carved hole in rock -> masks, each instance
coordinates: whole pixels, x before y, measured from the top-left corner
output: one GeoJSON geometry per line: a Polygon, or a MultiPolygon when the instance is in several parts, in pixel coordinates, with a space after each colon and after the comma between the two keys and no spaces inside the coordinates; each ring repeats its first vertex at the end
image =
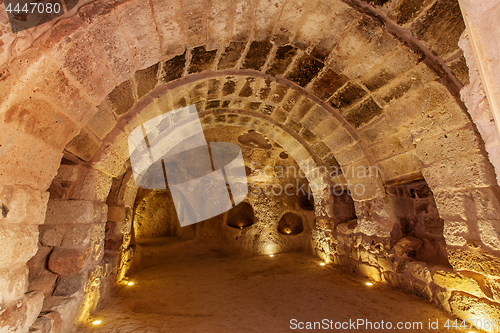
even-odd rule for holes
{"type": "Polygon", "coordinates": [[[252,148],[258,148],[262,149],[269,150],[273,147],[272,146],[266,138],[262,135],[252,130],[251,129],[248,133],[240,135],[238,138],[238,142],[243,145],[252,148]]]}
{"type": "Polygon", "coordinates": [[[434,199],[432,192],[424,180],[419,180],[410,183],[392,186],[387,188],[387,192],[394,201],[395,211],[397,222],[394,226],[391,235],[391,245],[396,255],[410,258],[432,264],[436,264],[449,266],[447,257],[445,240],[443,234],[444,226],[444,222],[440,217],[434,199]]]}
{"type": "Polygon", "coordinates": [[[278,230],[281,234],[290,235],[296,235],[302,233],[304,229],[302,218],[296,214],[290,212],[283,215],[278,223],[278,230]]]}
{"type": "Polygon", "coordinates": [[[305,210],[309,211],[313,211],[314,209],[314,198],[310,188],[308,184],[301,182],[303,183],[299,183],[299,186],[297,192],[297,196],[300,207],[305,210]]]}
{"type": "Polygon", "coordinates": [[[175,208],[173,200],[169,190],[153,190],[139,189],[136,199],[134,208],[133,227],[134,236],[137,243],[141,243],[168,238],[185,238],[189,239],[194,237],[194,226],[181,227],[175,208]]]}
{"type": "Polygon", "coordinates": [[[279,157],[282,159],[286,159],[290,156],[285,152],[284,151],[280,153],[279,157]]]}
{"type": "Polygon", "coordinates": [[[3,204],[0,207],[0,212],[2,217],[5,218],[7,217],[9,210],[7,206],[3,204]]]}
{"type": "Polygon", "coordinates": [[[254,212],[252,207],[249,203],[241,202],[240,204],[228,211],[227,217],[226,224],[230,227],[238,229],[243,229],[249,227],[253,225],[255,220],[254,212]]]}

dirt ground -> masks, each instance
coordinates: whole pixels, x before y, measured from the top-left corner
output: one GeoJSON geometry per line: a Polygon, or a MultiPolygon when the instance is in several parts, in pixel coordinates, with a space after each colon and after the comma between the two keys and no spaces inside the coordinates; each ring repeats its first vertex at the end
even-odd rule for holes
{"type": "Polygon", "coordinates": [[[381,284],[370,286],[365,285],[366,279],[341,271],[331,265],[319,266],[320,260],[312,255],[291,253],[247,258],[198,257],[190,259],[174,260],[139,270],[128,277],[136,285],[118,288],[100,310],[96,312],[95,318],[102,320],[102,324],[96,327],[83,326],[78,329],[78,333],[103,332],[129,333],[134,332],[161,333],[168,332],[180,333],[241,332],[305,332],[309,331],[354,332],[470,332],[466,330],[447,329],[443,326],[449,318],[451,324],[455,319],[423,300],[381,284]],[[412,329],[396,328],[398,322],[411,325],[412,329]],[[435,324],[438,319],[439,329],[429,328],[429,321],[435,324]],[[321,329],[313,326],[315,321],[323,324],[321,329]],[[307,330],[307,322],[311,322],[311,329],[307,330]],[[422,323],[422,329],[413,326],[422,323]],[[392,322],[392,330],[386,322],[392,322]],[[362,324],[354,327],[353,322],[362,324]],[[369,320],[373,326],[366,326],[369,320]]]}

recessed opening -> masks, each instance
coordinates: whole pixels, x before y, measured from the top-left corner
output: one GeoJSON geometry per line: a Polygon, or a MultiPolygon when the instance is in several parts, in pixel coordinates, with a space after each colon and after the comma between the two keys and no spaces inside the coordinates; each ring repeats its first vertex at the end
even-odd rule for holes
{"type": "Polygon", "coordinates": [[[228,211],[226,224],[230,227],[238,229],[242,229],[247,228],[253,225],[255,218],[253,209],[251,205],[245,202],[241,202],[241,203],[232,209],[228,211]]]}
{"type": "Polygon", "coordinates": [[[283,215],[278,223],[278,230],[281,234],[288,235],[297,235],[303,232],[304,228],[303,222],[302,218],[298,215],[290,212],[283,215]]]}

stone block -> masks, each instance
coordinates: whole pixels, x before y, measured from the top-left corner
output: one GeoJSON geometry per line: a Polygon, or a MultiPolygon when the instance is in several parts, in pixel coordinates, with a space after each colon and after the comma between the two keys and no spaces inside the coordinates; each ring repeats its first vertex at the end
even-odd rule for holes
{"type": "Polygon", "coordinates": [[[74,200],[103,201],[105,201],[108,196],[111,186],[112,182],[112,178],[108,175],[94,169],[83,169],[81,172],[81,179],[75,186],[72,190],[70,194],[70,199],[74,200]]]}
{"type": "Polygon", "coordinates": [[[469,227],[468,222],[464,221],[453,221],[445,220],[444,225],[443,235],[445,239],[447,245],[452,246],[463,246],[467,243],[467,239],[470,238],[469,231],[469,227]]]}
{"type": "Polygon", "coordinates": [[[410,151],[403,154],[391,157],[376,164],[379,166],[380,170],[382,176],[385,181],[398,179],[405,178],[419,178],[421,164],[419,160],[414,151],[410,151]]]}
{"type": "Polygon", "coordinates": [[[390,138],[380,141],[369,147],[377,161],[378,160],[384,160],[389,157],[401,154],[405,152],[405,150],[401,144],[400,140],[396,137],[390,137],[390,138]]]}
{"type": "Polygon", "coordinates": [[[44,316],[39,316],[35,321],[29,329],[29,332],[33,333],[55,333],[55,329],[51,332],[52,326],[51,320],[48,318],[44,316]]]}
{"type": "Polygon", "coordinates": [[[394,101],[383,110],[390,124],[395,127],[398,127],[406,123],[417,120],[419,117],[423,117],[441,106],[454,101],[453,98],[446,88],[438,83],[433,82],[417,90],[394,101]]]}
{"type": "Polygon", "coordinates": [[[106,204],[80,200],[49,200],[49,201],[45,223],[47,225],[56,225],[65,224],[82,223],[86,224],[104,222],[107,216],[107,208],[106,204]]]}
{"type": "Polygon", "coordinates": [[[305,1],[300,1],[296,2],[284,2],[282,6],[280,6],[281,12],[279,16],[278,20],[275,24],[274,33],[272,39],[273,42],[279,46],[284,45],[289,43],[295,34],[299,27],[300,23],[301,14],[305,9],[305,1]]]}
{"type": "Polygon", "coordinates": [[[79,299],[75,297],[68,298],[50,297],[43,302],[42,312],[51,312],[47,315],[52,321],[52,325],[60,328],[60,330],[55,332],[71,332],[76,321],[78,313],[81,303],[79,299]]]}
{"type": "Polygon", "coordinates": [[[479,230],[480,237],[482,242],[491,249],[496,251],[500,250],[500,220],[496,219],[497,220],[485,220],[479,219],[477,223],[479,230]]]}
{"type": "MultiPolygon", "coordinates": [[[[377,258],[374,254],[367,251],[362,250],[361,252],[360,250],[360,257],[361,261],[369,264],[370,265],[375,267],[378,266],[378,262],[377,258]]],[[[352,247],[352,244],[346,244],[350,247],[352,247]]]]}
{"type": "Polygon", "coordinates": [[[471,214],[475,214],[478,219],[490,220],[494,220],[498,219],[500,208],[499,192],[497,186],[491,187],[484,187],[472,189],[468,192],[468,197],[472,196],[473,206],[471,214]]]}
{"type": "Polygon", "coordinates": [[[323,120],[332,116],[329,112],[322,107],[321,106],[317,106],[309,111],[302,119],[300,123],[310,131],[313,131],[323,120]]]}
{"type": "Polygon", "coordinates": [[[39,228],[39,240],[42,245],[48,247],[61,246],[62,240],[67,229],[67,225],[41,225],[39,228]]]}
{"type": "Polygon", "coordinates": [[[58,297],[69,297],[73,296],[79,292],[83,290],[85,283],[85,277],[83,273],[67,276],[61,276],[57,282],[57,285],[52,295],[58,297]]]}
{"type": "Polygon", "coordinates": [[[14,101],[8,104],[3,115],[4,123],[12,126],[23,132],[38,138],[49,145],[61,150],[79,131],[79,125],[78,125],[57,109],[44,100],[31,95],[26,97],[21,101],[14,101]]]}
{"type": "Polygon", "coordinates": [[[105,100],[99,107],[97,112],[87,124],[87,128],[93,133],[102,141],[110,131],[115,127],[116,123],[116,117],[111,110],[111,106],[109,101],[105,100]]]}
{"type": "Polygon", "coordinates": [[[23,86],[24,90],[20,90],[21,96],[25,94],[27,90],[32,91],[37,94],[41,94],[48,101],[59,108],[59,111],[63,113],[74,122],[80,126],[84,125],[92,116],[97,110],[84,91],[80,88],[74,85],[58,64],[54,63],[52,59],[44,56],[40,61],[34,63],[30,70],[30,74],[26,79],[23,86]]]}
{"type": "Polygon", "coordinates": [[[352,8],[341,2],[331,3],[335,6],[329,20],[325,26],[319,39],[313,49],[311,53],[313,56],[323,61],[327,60],[330,53],[350,28],[358,23],[362,17],[362,14],[352,8]]]}
{"type": "Polygon", "coordinates": [[[230,38],[230,32],[227,28],[227,23],[234,15],[234,7],[230,6],[223,2],[212,2],[207,5],[208,8],[207,13],[207,40],[206,44],[208,49],[217,49],[226,46],[230,38]]]}
{"type": "Polygon", "coordinates": [[[408,0],[396,0],[388,14],[388,17],[393,20],[399,25],[403,25],[412,21],[428,6],[434,1],[430,0],[420,0],[416,1],[408,0]]]}
{"type": "Polygon", "coordinates": [[[393,261],[389,258],[384,256],[378,256],[377,261],[378,259],[378,266],[380,266],[384,271],[388,272],[393,271],[393,267],[394,267],[393,261]]]}
{"type": "Polygon", "coordinates": [[[66,150],[80,158],[86,161],[90,160],[101,144],[100,140],[92,133],[86,128],[83,128],[79,134],[71,140],[65,148],[66,150]]]}
{"type": "Polygon", "coordinates": [[[61,164],[59,167],[58,172],[54,179],[56,181],[58,181],[66,183],[73,183],[77,181],[80,169],[80,167],[75,165],[71,165],[61,164]]]}
{"type": "Polygon", "coordinates": [[[290,113],[291,118],[296,122],[300,122],[302,119],[316,104],[310,100],[306,98],[302,98],[297,104],[297,105],[290,113]]]}
{"type": "Polygon", "coordinates": [[[411,29],[412,34],[416,37],[426,46],[439,56],[444,58],[458,49],[458,43],[460,36],[465,29],[465,25],[459,3],[451,0],[441,1],[436,2],[413,23],[411,29]],[[441,33],[446,30],[446,37],[441,33]]]}
{"type": "Polygon", "coordinates": [[[329,101],[331,105],[335,108],[339,109],[343,109],[348,107],[363,99],[368,93],[362,87],[357,84],[353,82],[349,82],[338,90],[329,101]]]}
{"type": "Polygon", "coordinates": [[[362,54],[366,46],[370,41],[373,32],[376,28],[373,21],[369,18],[363,17],[358,25],[355,22],[349,31],[349,34],[343,33],[341,38],[330,53],[327,64],[331,69],[338,73],[343,72],[350,62],[357,57],[362,54]]]}
{"type": "Polygon", "coordinates": [[[27,332],[36,320],[42,309],[44,301],[44,294],[38,291],[34,291],[26,294],[26,319],[23,327],[18,331],[23,332],[27,332]]]}
{"type": "Polygon", "coordinates": [[[402,75],[394,79],[382,88],[377,91],[374,95],[375,100],[382,106],[389,104],[393,101],[422,87],[428,83],[437,79],[438,77],[436,73],[423,62],[422,62],[402,75]]]}
{"type": "Polygon", "coordinates": [[[220,58],[217,68],[220,69],[234,68],[238,62],[242,55],[246,47],[246,43],[242,42],[231,42],[225,49],[220,58]]]}
{"type": "Polygon", "coordinates": [[[359,128],[369,123],[378,116],[382,114],[382,110],[378,104],[374,101],[372,97],[368,97],[368,98],[353,106],[344,114],[345,119],[357,128],[359,128]]]}
{"type": "Polygon", "coordinates": [[[135,89],[131,81],[127,80],[117,85],[109,94],[106,99],[102,104],[105,108],[109,106],[114,113],[118,116],[120,116],[128,112],[134,105],[136,101],[133,91],[135,89]]]}
{"type": "Polygon", "coordinates": [[[117,84],[113,75],[106,66],[104,59],[95,55],[93,47],[89,47],[89,36],[82,31],[76,36],[69,46],[68,50],[63,57],[63,65],[74,79],[81,84],[94,105],[98,105],[113,88],[117,84]]]}
{"type": "Polygon", "coordinates": [[[214,63],[217,54],[217,50],[213,50],[207,51],[204,46],[200,46],[191,50],[191,59],[188,70],[188,73],[195,73],[202,72],[206,70],[214,69],[214,63]]]}
{"type": "Polygon", "coordinates": [[[301,100],[302,96],[298,91],[290,89],[281,104],[281,107],[289,114],[299,102],[301,100]]]}
{"type": "Polygon", "coordinates": [[[459,155],[478,152],[480,151],[480,145],[481,145],[479,136],[472,129],[464,129],[460,131],[451,132],[435,137],[426,137],[417,144],[416,149],[417,155],[422,162],[427,165],[441,159],[451,158],[459,155]]]}
{"type": "Polygon", "coordinates": [[[9,303],[18,300],[24,296],[28,289],[28,267],[23,264],[20,266],[8,269],[4,269],[0,271],[0,302],[4,303],[9,303]]]}
{"type": "Polygon", "coordinates": [[[166,83],[179,78],[183,75],[186,64],[186,51],[184,54],[176,56],[162,63],[160,69],[159,76],[160,82],[166,83]]]}
{"type": "Polygon", "coordinates": [[[253,26],[255,38],[258,40],[270,39],[272,35],[273,29],[277,19],[278,19],[283,8],[284,0],[258,0],[255,7],[254,22],[253,26]]]}
{"type": "Polygon", "coordinates": [[[348,182],[350,192],[354,200],[367,200],[382,196],[383,190],[382,179],[379,173],[378,167],[371,165],[365,158],[351,164],[342,167],[343,174],[348,182]]]}
{"type": "Polygon", "coordinates": [[[364,127],[359,131],[361,137],[369,143],[374,143],[378,141],[384,140],[392,136],[397,133],[395,129],[388,122],[385,116],[381,115],[378,119],[364,127]]]}
{"type": "Polygon", "coordinates": [[[447,65],[455,76],[459,81],[461,83],[464,85],[468,85],[470,83],[469,76],[469,68],[467,64],[466,59],[464,55],[460,57],[455,59],[448,63],[447,64],[447,65]]]}
{"type": "Polygon", "coordinates": [[[39,291],[43,293],[47,297],[51,295],[54,289],[54,287],[59,276],[44,268],[39,270],[41,271],[34,272],[33,278],[31,270],[30,272],[29,287],[29,291],[39,291]]]}
{"type": "Polygon", "coordinates": [[[207,15],[206,17],[207,10],[205,2],[197,0],[193,1],[189,1],[181,0],[181,10],[180,17],[183,17],[184,29],[186,37],[186,45],[191,46],[197,46],[202,45],[206,42],[207,26],[207,15]]]}
{"type": "Polygon", "coordinates": [[[27,224],[42,224],[44,219],[46,206],[48,199],[49,193],[31,190],[27,188],[6,186],[0,192],[0,221],[5,224],[9,223],[16,224],[22,223],[27,224]]]}
{"type": "Polygon", "coordinates": [[[94,227],[94,224],[71,224],[73,225],[68,225],[62,238],[62,242],[58,246],[68,247],[71,246],[89,246],[91,242],[91,233],[94,227]]]}
{"type": "Polygon", "coordinates": [[[307,86],[321,71],[325,65],[323,63],[308,54],[304,54],[296,61],[294,67],[290,71],[286,78],[292,81],[303,87],[307,86]]]}
{"type": "Polygon", "coordinates": [[[97,170],[111,177],[115,178],[121,175],[127,170],[125,165],[126,159],[121,156],[111,147],[101,146],[96,152],[92,160],[92,167],[97,170]]]}
{"type": "Polygon", "coordinates": [[[253,41],[250,45],[249,49],[245,58],[241,68],[248,69],[260,70],[265,63],[273,45],[268,41],[253,41]]]}
{"type": "Polygon", "coordinates": [[[435,191],[450,191],[455,189],[481,187],[485,187],[495,185],[496,181],[492,167],[486,157],[478,153],[473,153],[460,156],[450,159],[441,160],[427,167],[422,169],[422,173],[431,188],[435,191]]]}
{"type": "Polygon", "coordinates": [[[356,142],[350,132],[343,127],[340,127],[329,136],[323,140],[328,147],[334,152],[339,151],[351,145],[356,142]]]}
{"type": "Polygon", "coordinates": [[[157,31],[150,4],[139,0],[135,0],[127,3],[119,7],[116,11],[117,19],[127,40],[138,67],[140,69],[148,67],[158,62],[161,58],[160,41],[157,31]]]}
{"type": "Polygon", "coordinates": [[[119,222],[125,221],[124,220],[126,216],[126,211],[125,207],[109,207],[108,210],[108,221],[119,222]]]}
{"type": "Polygon", "coordinates": [[[109,15],[107,16],[103,16],[96,22],[90,26],[89,33],[90,36],[97,53],[103,57],[118,82],[123,82],[131,77],[135,70],[135,63],[134,58],[130,49],[126,38],[119,25],[119,22],[114,15],[109,15]]]}
{"type": "Polygon", "coordinates": [[[5,162],[0,165],[0,182],[5,184],[28,185],[35,189],[45,191],[49,186],[57,172],[62,155],[60,151],[52,147],[32,136],[21,132],[12,127],[0,123],[0,142],[2,142],[2,149],[0,152],[0,159],[5,162]],[[41,166],[43,164],[44,168],[35,168],[32,166],[41,166]]]}
{"type": "Polygon", "coordinates": [[[327,117],[316,126],[312,131],[312,133],[316,135],[321,141],[330,135],[337,129],[341,126],[340,122],[336,119],[333,117],[327,117]]]}
{"type": "Polygon", "coordinates": [[[384,29],[379,29],[378,27],[373,30],[373,36],[369,45],[365,49],[362,55],[352,60],[344,70],[344,74],[351,78],[356,79],[362,77],[373,68],[385,60],[387,54],[395,50],[400,44],[399,40],[384,29]]]}
{"type": "Polygon", "coordinates": [[[91,248],[71,248],[56,247],[51,254],[49,258],[48,265],[49,270],[53,272],[62,276],[66,276],[76,274],[80,272],[85,264],[91,253],[91,248]]]}
{"type": "Polygon", "coordinates": [[[328,23],[332,12],[335,10],[335,4],[329,3],[317,2],[309,10],[305,11],[300,20],[299,28],[293,39],[292,43],[302,49],[307,49],[318,37],[318,35],[322,35],[323,30],[328,23]]]}
{"type": "Polygon", "coordinates": [[[17,264],[26,263],[31,257],[35,255],[37,251],[38,233],[38,227],[34,225],[13,226],[7,225],[0,225],[0,238],[2,241],[2,245],[0,248],[0,268],[11,267],[17,264]]]}
{"type": "Polygon", "coordinates": [[[180,2],[172,2],[166,3],[160,0],[155,0],[150,3],[152,4],[154,20],[156,24],[156,28],[159,36],[162,54],[169,55],[179,54],[183,52],[185,48],[185,36],[182,27],[182,23],[175,19],[180,16],[181,6],[180,2]]]}
{"type": "Polygon", "coordinates": [[[285,45],[287,46],[278,47],[273,58],[270,62],[269,67],[266,72],[272,75],[281,75],[285,73],[289,65],[291,64],[297,53],[297,48],[289,45],[285,45]]]}
{"type": "Polygon", "coordinates": [[[449,104],[442,103],[438,108],[432,109],[422,113],[422,117],[413,120],[411,123],[407,124],[410,133],[414,142],[417,143],[421,140],[427,137],[434,137],[447,135],[451,131],[457,131],[471,123],[467,116],[457,103],[453,102],[447,103],[449,104]]]}
{"type": "Polygon", "coordinates": [[[411,69],[418,63],[419,57],[414,53],[406,48],[402,47],[393,52],[383,63],[374,68],[362,78],[361,82],[371,91],[375,91],[386,85],[395,78],[411,69]]]}
{"type": "MultiPolygon", "coordinates": [[[[365,157],[363,149],[359,143],[348,147],[342,150],[336,152],[334,155],[339,164],[343,167],[347,167],[362,159],[366,158],[365,157]]],[[[354,170],[354,168],[351,168],[351,173],[353,172],[358,173],[362,170],[354,170]]],[[[361,177],[365,177],[364,173],[361,177]]]]}

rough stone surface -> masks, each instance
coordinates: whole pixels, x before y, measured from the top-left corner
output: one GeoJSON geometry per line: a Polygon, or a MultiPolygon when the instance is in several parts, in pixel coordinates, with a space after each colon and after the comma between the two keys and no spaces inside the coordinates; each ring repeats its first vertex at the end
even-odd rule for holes
{"type": "MultiPolygon", "coordinates": [[[[258,222],[249,227],[262,232],[253,234],[235,229],[227,241],[231,246],[243,243],[260,251],[270,251],[276,241],[284,248],[297,249],[307,247],[266,221],[279,221],[285,213],[301,211],[305,227],[300,237],[311,238],[313,225],[322,229],[313,238],[318,254],[326,260],[362,271],[376,280],[386,281],[448,308],[446,296],[454,287],[444,278],[432,284],[429,273],[433,264],[450,264],[458,270],[466,270],[494,281],[498,275],[496,250],[500,250],[498,210],[498,181],[489,162],[498,168],[496,132],[486,107],[485,91],[492,92],[491,77],[483,75],[488,89],[479,88],[479,73],[472,64],[472,49],[464,46],[466,62],[471,69],[470,84],[461,93],[477,126],[473,126],[456,97],[468,71],[456,43],[464,28],[457,1],[368,0],[361,10],[342,2],[264,1],[224,3],[216,1],[130,1],[81,3],[67,17],[16,35],[9,30],[5,14],[0,14],[0,224],[1,231],[0,280],[22,281],[14,286],[0,282],[1,288],[15,290],[8,299],[22,298],[24,263],[36,252],[38,239],[41,253],[30,262],[29,289],[51,294],[57,276],[45,268],[49,267],[65,276],[57,281],[57,297],[77,294],[78,271],[92,272],[85,284],[84,312],[93,309],[99,292],[103,254],[116,256],[118,276],[123,277],[129,267],[137,238],[131,235],[132,213],[137,190],[123,175],[129,167],[127,135],[146,120],[179,107],[194,103],[203,119],[204,131],[216,128],[227,134],[237,127],[257,131],[273,140],[273,151],[242,145],[243,155],[270,165],[293,165],[307,174],[314,196],[314,203],[300,196],[275,200],[263,195],[252,202],[258,222]],[[343,170],[325,178],[315,173],[319,165],[343,170]],[[428,190],[397,186],[424,179],[428,182],[428,190]],[[331,180],[336,188],[351,192],[339,196],[326,185],[331,180]],[[377,168],[372,178],[352,170],[377,168]],[[108,213],[104,202],[120,207],[108,213]],[[47,214],[43,223],[50,184],[47,214]],[[357,223],[343,223],[357,217],[357,223]]],[[[54,304],[53,318],[47,315],[41,325],[63,326],[63,332],[69,332],[80,298],[68,305],[54,304]]],[[[468,0],[461,0],[473,27],[483,27],[468,0]]],[[[496,283],[480,286],[489,300],[495,300],[496,283]]],[[[256,173],[260,170],[247,165],[247,171],[261,181],[259,189],[270,189],[256,173]]],[[[489,50],[473,28],[474,40],[486,54],[489,50]]],[[[221,230],[227,227],[223,217],[212,221],[221,230]]],[[[482,64],[496,64],[497,56],[489,56],[482,64]]],[[[201,231],[208,239],[214,235],[205,229],[201,231]]],[[[494,13],[490,5],[479,6],[494,13]]],[[[462,282],[456,290],[469,288],[462,282]]]]}
{"type": "Polygon", "coordinates": [[[86,262],[89,257],[91,250],[90,248],[82,248],[82,249],[58,247],[54,249],[49,258],[48,265],[49,270],[53,272],[62,276],[66,276],[76,274],[81,271],[86,262]]]}

